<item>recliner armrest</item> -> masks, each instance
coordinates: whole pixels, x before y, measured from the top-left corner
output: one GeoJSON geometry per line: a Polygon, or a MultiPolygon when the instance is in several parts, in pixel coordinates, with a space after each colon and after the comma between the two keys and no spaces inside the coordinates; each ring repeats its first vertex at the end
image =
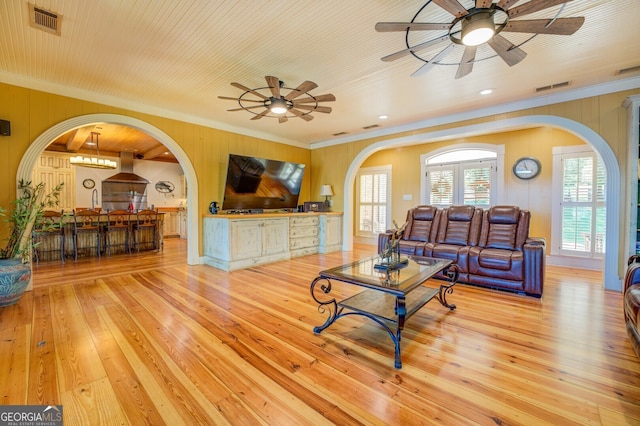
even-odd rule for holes
{"type": "Polygon", "coordinates": [[[546,246],[546,241],[544,238],[538,237],[534,237],[532,238],[527,238],[527,241],[526,239],[525,244],[531,245],[534,246],[546,246]]]}
{"type": "Polygon", "coordinates": [[[523,246],[524,262],[525,267],[524,280],[524,290],[525,294],[538,297],[541,297],[543,293],[545,273],[545,254],[546,242],[544,238],[528,238],[523,246]]]}

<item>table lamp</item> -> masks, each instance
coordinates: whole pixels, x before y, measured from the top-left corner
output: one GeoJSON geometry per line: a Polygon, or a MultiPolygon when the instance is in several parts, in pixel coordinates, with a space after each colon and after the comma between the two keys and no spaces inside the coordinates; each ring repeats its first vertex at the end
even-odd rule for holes
{"type": "Polygon", "coordinates": [[[325,203],[324,201],[326,211],[329,211],[330,206],[329,197],[330,196],[334,195],[332,190],[331,185],[325,184],[326,185],[322,185],[320,194],[321,196],[325,196],[325,203]]]}

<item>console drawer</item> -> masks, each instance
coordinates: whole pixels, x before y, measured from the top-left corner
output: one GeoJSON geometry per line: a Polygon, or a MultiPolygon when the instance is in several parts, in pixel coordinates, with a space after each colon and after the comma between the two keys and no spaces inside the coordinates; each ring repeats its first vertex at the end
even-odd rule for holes
{"type": "Polygon", "coordinates": [[[289,219],[290,227],[296,227],[317,226],[319,223],[319,216],[294,216],[289,219]]]}

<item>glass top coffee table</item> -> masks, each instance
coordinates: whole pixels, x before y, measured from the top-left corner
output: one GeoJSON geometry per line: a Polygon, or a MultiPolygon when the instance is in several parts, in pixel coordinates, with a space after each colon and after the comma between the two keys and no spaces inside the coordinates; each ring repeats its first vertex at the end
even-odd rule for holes
{"type": "Polygon", "coordinates": [[[400,340],[405,321],[435,297],[444,306],[454,311],[456,306],[447,302],[446,295],[451,293],[458,277],[458,267],[449,260],[415,256],[408,256],[398,267],[380,270],[376,267],[380,262],[380,256],[374,256],[320,272],[318,277],[314,279],[310,288],[313,299],[319,304],[318,309],[320,313],[329,315],[325,323],[313,329],[314,333],[320,333],[341,317],[349,315],[360,315],[375,321],[387,331],[395,346],[395,368],[402,368],[400,353],[400,340]],[[330,294],[333,280],[352,285],[363,287],[363,291],[340,301],[322,296],[330,294]],[[437,288],[424,287],[423,283],[441,271],[448,277],[449,281],[445,281],[437,288]],[[395,324],[395,330],[391,327],[395,324]]]}

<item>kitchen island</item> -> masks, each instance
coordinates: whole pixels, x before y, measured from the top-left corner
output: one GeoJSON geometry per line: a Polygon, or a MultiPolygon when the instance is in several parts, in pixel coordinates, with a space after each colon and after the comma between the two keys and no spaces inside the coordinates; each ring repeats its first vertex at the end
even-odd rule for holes
{"type": "MultiPolygon", "coordinates": [[[[35,250],[38,261],[61,260],[60,251],[62,250],[66,259],[74,259],[74,221],[72,212],[65,212],[62,221],[64,240],[60,249],[60,239],[55,236],[38,237],[38,244],[35,250]]],[[[154,237],[152,229],[145,229],[139,233],[139,241],[140,251],[155,249],[153,242],[155,237],[157,249],[161,249],[163,244],[163,225],[166,213],[158,212],[158,222],[154,237]]],[[[95,249],[94,235],[86,233],[78,235],[77,248],[79,257],[96,257],[97,253],[95,249]]],[[[101,212],[96,221],[100,234],[100,256],[107,254],[105,250],[107,241],[106,232],[108,220],[108,212],[101,212]]],[[[125,241],[128,235],[124,232],[115,232],[109,236],[112,249],[109,254],[123,253],[127,252],[125,241]]],[[[122,221],[129,229],[128,242],[133,251],[134,242],[132,229],[137,220],[136,213],[121,216],[122,221]]]]}

